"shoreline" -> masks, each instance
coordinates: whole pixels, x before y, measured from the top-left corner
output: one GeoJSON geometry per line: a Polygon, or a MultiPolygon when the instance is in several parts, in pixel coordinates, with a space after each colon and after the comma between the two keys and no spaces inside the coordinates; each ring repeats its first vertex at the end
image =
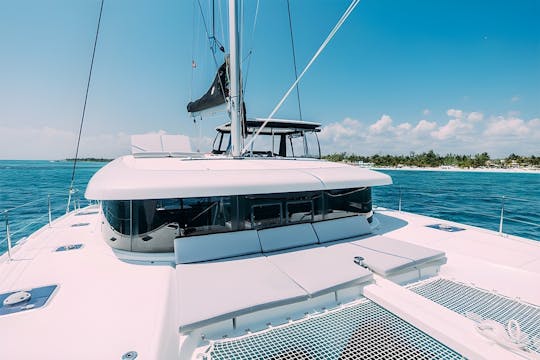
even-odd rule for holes
{"type": "Polygon", "coordinates": [[[409,171],[425,171],[448,172],[472,172],[495,173],[519,173],[536,174],[540,174],[540,169],[525,169],[517,168],[503,169],[497,168],[493,169],[487,168],[472,168],[468,169],[456,168],[435,168],[407,167],[369,167],[369,169],[374,170],[386,170],[409,171]]]}

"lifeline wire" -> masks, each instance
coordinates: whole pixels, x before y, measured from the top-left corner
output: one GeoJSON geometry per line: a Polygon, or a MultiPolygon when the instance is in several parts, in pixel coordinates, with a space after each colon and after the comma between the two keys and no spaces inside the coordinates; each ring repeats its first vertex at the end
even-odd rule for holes
{"type": "Polygon", "coordinates": [[[66,213],[69,212],[69,209],[74,182],[76,166],[77,162],[81,136],[85,117],[85,114],[88,96],[91,80],[94,61],[100,26],[102,15],[104,0],[101,1],[101,2],[99,15],[94,43],[89,72],[86,89],[83,108],[81,118],[80,126],[79,130],[77,143],[75,156],[73,166],[70,186],[69,190],[68,199],[66,210],[66,213]]]}
{"type": "Polygon", "coordinates": [[[257,137],[267,124],[273,117],[293,90],[310,67],[334,36],[360,1],[361,0],[353,0],[349,6],[335,26],[309,62],[304,69],[279,102],[256,133],[244,147],[240,153],[245,153],[257,137]]]}

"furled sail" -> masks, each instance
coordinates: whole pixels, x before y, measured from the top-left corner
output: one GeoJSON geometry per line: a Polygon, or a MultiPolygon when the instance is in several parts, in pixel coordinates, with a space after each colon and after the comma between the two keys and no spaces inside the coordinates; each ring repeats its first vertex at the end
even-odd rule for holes
{"type": "Polygon", "coordinates": [[[215,107],[221,105],[225,103],[225,99],[229,96],[229,90],[227,76],[227,62],[224,62],[220,67],[211,86],[207,92],[200,98],[194,101],[188,103],[187,108],[188,112],[192,113],[201,111],[215,107]]]}

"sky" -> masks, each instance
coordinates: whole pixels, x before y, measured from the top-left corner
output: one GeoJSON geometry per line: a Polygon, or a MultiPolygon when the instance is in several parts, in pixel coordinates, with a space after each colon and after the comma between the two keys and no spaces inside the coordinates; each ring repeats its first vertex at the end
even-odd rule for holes
{"type": "MultiPolygon", "coordinates": [[[[440,153],[473,154],[487,151],[492,157],[506,157],[509,153],[540,156],[540,0],[503,1],[423,0],[414,1],[362,0],[332,41],[306,74],[299,86],[303,120],[321,122],[322,130],[319,136],[323,153],[345,152],[363,155],[417,153],[430,150],[440,153]]],[[[211,0],[179,1],[105,0],[80,148],[82,157],[114,157],[129,152],[129,135],[149,133],[187,134],[191,137],[196,148],[208,149],[214,137],[214,128],[226,120],[222,117],[210,117],[194,122],[186,110],[187,103],[203,94],[210,85],[218,62],[223,62],[223,54],[217,52],[213,60],[204,25],[212,32],[211,0]]],[[[0,0],[0,159],[62,159],[74,156],[100,3],[98,0],[0,0]]],[[[248,117],[267,117],[294,80],[294,72],[286,0],[261,1],[255,18],[257,1],[251,0],[244,3],[242,63],[248,117]]],[[[298,73],[302,70],[350,3],[346,0],[290,0],[298,73]]],[[[214,25],[216,38],[227,47],[227,3],[216,0],[214,25]]],[[[297,98],[294,92],[275,117],[299,119],[297,98]]]]}

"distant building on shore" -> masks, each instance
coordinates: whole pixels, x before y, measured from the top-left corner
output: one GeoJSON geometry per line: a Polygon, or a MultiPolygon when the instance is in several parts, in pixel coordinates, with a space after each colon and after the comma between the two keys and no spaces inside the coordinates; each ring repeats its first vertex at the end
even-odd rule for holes
{"type": "Polygon", "coordinates": [[[365,162],[361,160],[360,161],[359,160],[357,164],[359,167],[366,168],[370,168],[374,167],[374,163],[372,162],[365,162]]]}

